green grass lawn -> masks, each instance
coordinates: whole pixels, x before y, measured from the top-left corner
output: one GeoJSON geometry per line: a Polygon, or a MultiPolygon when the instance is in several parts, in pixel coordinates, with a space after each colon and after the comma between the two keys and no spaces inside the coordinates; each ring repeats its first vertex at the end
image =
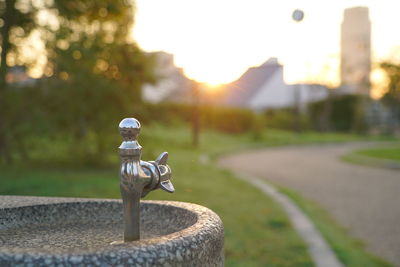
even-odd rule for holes
{"type": "Polygon", "coordinates": [[[400,143],[394,141],[394,143],[382,145],[376,147],[368,148],[361,149],[353,151],[350,153],[343,156],[342,157],[343,160],[351,163],[363,165],[367,165],[376,167],[389,168],[393,168],[400,169],[400,143]]]}
{"type": "MultiPolygon", "coordinates": [[[[227,266],[313,266],[304,243],[294,231],[281,208],[257,189],[234,177],[230,172],[219,169],[211,163],[203,165],[198,162],[202,154],[215,155],[245,148],[277,145],[360,140],[359,136],[351,135],[303,133],[299,134],[271,130],[257,136],[251,134],[239,135],[226,135],[208,131],[201,134],[201,146],[194,150],[190,145],[190,131],[183,127],[168,128],[160,125],[144,126],[139,140],[143,148],[142,159],[147,160],[154,160],[159,153],[165,151],[170,153],[169,164],[173,170],[176,193],[170,194],[160,190],[150,193],[147,198],[193,202],[210,208],[220,215],[225,227],[225,253],[227,266]]],[[[109,154],[116,166],[109,168],[67,168],[47,166],[36,167],[16,166],[0,167],[0,194],[11,195],[59,196],[72,197],[119,198],[118,163],[117,148],[114,154],[109,154]]],[[[351,243],[343,250],[350,255],[342,258],[350,266],[380,266],[379,262],[365,253],[361,247],[351,243]],[[353,254],[364,257],[363,261],[349,261],[353,254]]],[[[318,223],[328,228],[335,224],[315,216],[318,223]]],[[[336,243],[348,242],[344,233],[337,238],[336,243]]]]}
{"type": "Polygon", "coordinates": [[[381,159],[391,160],[396,161],[400,163],[400,144],[396,144],[389,146],[372,148],[355,151],[355,153],[365,156],[370,157],[381,159]]]}

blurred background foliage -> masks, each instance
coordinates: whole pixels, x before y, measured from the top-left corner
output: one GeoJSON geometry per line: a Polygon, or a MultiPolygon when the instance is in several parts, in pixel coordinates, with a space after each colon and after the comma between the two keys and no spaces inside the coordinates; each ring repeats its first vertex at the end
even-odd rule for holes
{"type": "MultiPolygon", "coordinates": [[[[75,0],[64,1],[58,0],[33,1],[27,0],[0,0],[1,53],[0,76],[0,161],[4,163],[33,161],[39,157],[46,158],[48,162],[74,162],[78,164],[107,165],[119,138],[115,128],[121,118],[134,116],[144,123],[157,122],[168,125],[189,125],[192,120],[192,109],[191,105],[164,103],[155,105],[141,102],[141,88],[144,83],[156,83],[159,77],[154,72],[155,60],[151,55],[144,53],[132,39],[131,31],[134,20],[134,2],[126,0],[101,0],[97,1],[75,0]],[[37,68],[42,63],[43,75],[32,84],[18,84],[6,82],[10,67],[21,66],[29,70],[37,68]],[[31,55],[29,48],[34,43],[43,43],[45,55],[31,55]],[[47,152],[53,146],[65,148],[56,154],[47,152]]],[[[306,112],[296,117],[296,111],[290,108],[255,113],[249,110],[205,105],[200,106],[200,127],[230,134],[250,133],[255,140],[259,139],[265,129],[275,128],[284,130],[328,132],[332,131],[365,133],[369,130],[360,116],[365,99],[360,96],[349,95],[329,98],[309,105],[306,112]]],[[[381,64],[389,79],[388,91],[383,99],[385,104],[399,113],[400,64],[396,62],[386,62],[381,64]]]]}
{"type": "Polygon", "coordinates": [[[75,152],[90,160],[97,153],[100,162],[110,133],[121,118],[134,114],[139,110],[141,87],[143,83],[154,83],[153,60],[139,49],[130,36],[133,20],[134,2],[123,0],[86,1],[82,0],[60,1],[43,1],[6,0],[0,1],[1,21],[1,45],[2,49],[0,75],[0,155],[3,162],[11,163],[16,158],[28,160],[38,140],[59,138],[72,141],[75,152]],[[37,62],[27,60],[25,47],[31,45],[33,32],[45,46],[46,58],[44,69],[44,76],[32,86],[6,83],[7,73],[11,66],[24,66],[35,69],[37,62]]]}

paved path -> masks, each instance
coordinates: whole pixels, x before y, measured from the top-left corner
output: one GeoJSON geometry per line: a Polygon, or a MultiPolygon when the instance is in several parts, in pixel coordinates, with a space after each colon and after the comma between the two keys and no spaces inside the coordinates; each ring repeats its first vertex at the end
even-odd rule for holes
{"type": "Polygon", "coordinates": [[[299,192],[305,197],[315,201],[330,212],[333,217],[342,225],[348,228],[352,235],[365,241],[368,249],[373,252],[400,266],[400,171],[355,165],[341,161],[339,157],[353,150],[366,146],[365,142],[352,144],[319,145],[309,146],[296,146],[258,150],[222,157],[218,163],[223,166],[239,172],[265,178],[271,182],[291,188],[299,192]]]}

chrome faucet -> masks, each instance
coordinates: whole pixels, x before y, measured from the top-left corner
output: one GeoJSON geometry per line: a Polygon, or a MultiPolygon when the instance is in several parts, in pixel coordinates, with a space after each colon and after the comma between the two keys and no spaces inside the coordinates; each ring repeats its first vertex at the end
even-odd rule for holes
{"type": "Polygon", "coordinates": [[[133,118],[124,118],[119,125],[119,130],[122,137],[123,141],[119,148],[119,154],[121,159],[120,178],[120,189],[123,202],[124,230],[124,242],[134,241],[140,239],[140,198],[145,196],[151,191],[160,188],[172,194],[175,190],[171,182],[171,170],[167,163],[168,153],[164,152],[154,161],[141,161],[141,152],[142,148],[138,143],[137,138],[140,132],[140,125],[139,121],[133,118]]]}

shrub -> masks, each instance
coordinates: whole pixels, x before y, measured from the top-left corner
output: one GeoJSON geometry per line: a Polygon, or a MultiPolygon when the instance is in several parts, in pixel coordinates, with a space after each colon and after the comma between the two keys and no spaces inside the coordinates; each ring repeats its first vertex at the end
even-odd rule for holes
{"type": "MultiPolygon", "coordinates": [[[[265,119],[265,123],[268,128],[271,128],[287,130],[293,130],[294,128],[295,121],[294,120],[294,112],[292,108],[286,108],[282,109],[274,110],[269,110],[265,111],[264,115],[265,119]]],[[[299,128],[303,130],[307,130],[310,128],[308,120],[308,117],[303,114],[301,114],[299,120],[299,128]]]]}
{"type": "Polygon", "coordinates": [[[309,114],[313,129],[319,130],[328,130],[347,132],[350,131],[364,132],[366,129],[363,107],[365,103],[365,97],[358,95],[342,95],[338,96],[333,96],[330,100],[326,100],[315,102],[309,105],[309,114]],[[327,101],[330,101],[330,112],[325,111],[328,105],[327,101]],[[327,129],[323,125],[325,119],[329,125],[327,129]],[[326,115],[326,118],[322,117],[326,115]]]}
{"type": "MultiPolygon", "coordinates": [[[[260,116],[249,110],[236,108],[219,107],[202,105],[203,106],[199,106],[199,112],[201,127],[208,129],[213,129],[221,132],[234,134],[252,131],[260,128],[260,116]]],[[[191,105],[170,103],[162,103],[157,105],[151,104],[145,104],[137,117],[139,119],[144,123],[148,123],[154,121],[162,122],[171,124],[177,124],[182,122],[189,123],[192,121],[193,112],[193,108],[191,105]]]]}

